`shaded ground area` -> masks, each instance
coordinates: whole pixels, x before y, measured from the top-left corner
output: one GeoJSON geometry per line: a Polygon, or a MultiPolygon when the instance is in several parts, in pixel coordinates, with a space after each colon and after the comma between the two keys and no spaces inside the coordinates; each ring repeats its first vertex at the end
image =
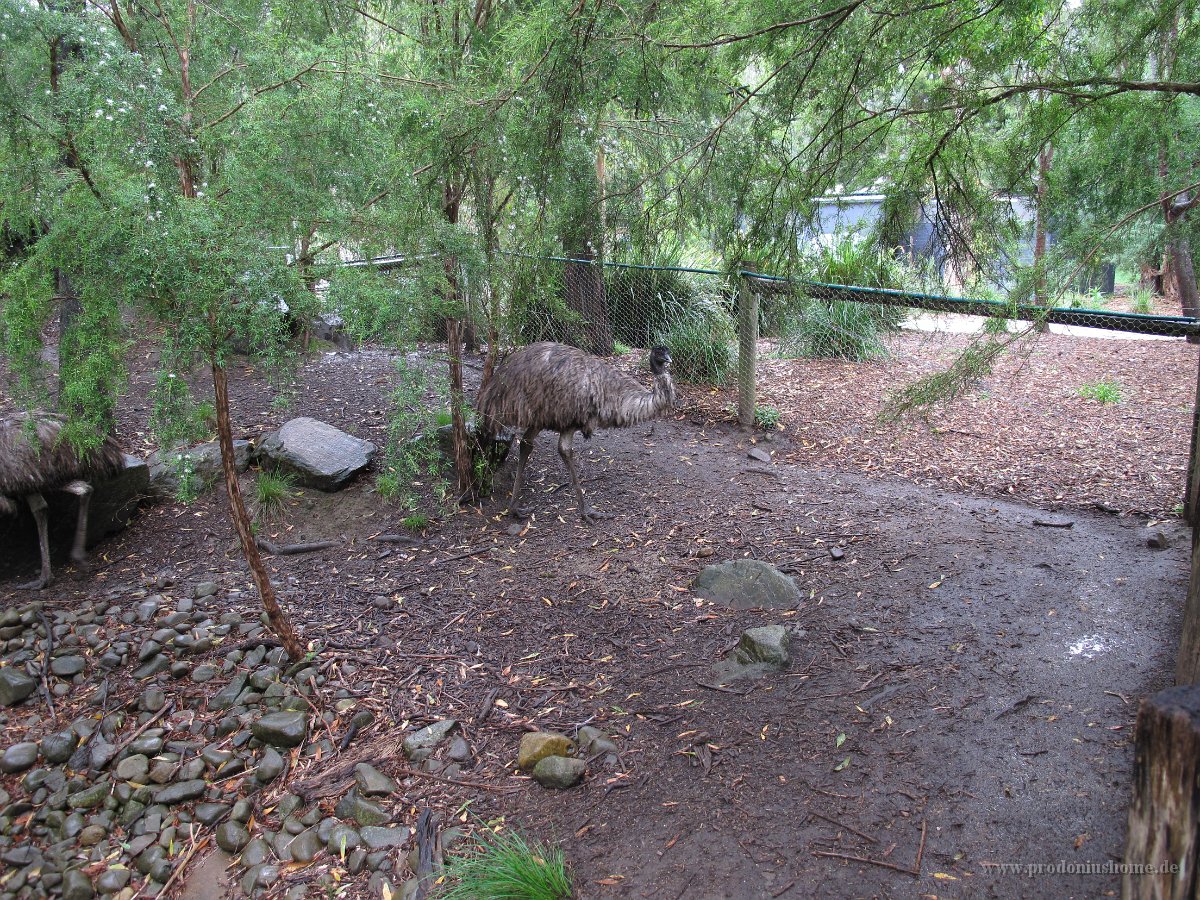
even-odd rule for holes
{"type": "MultiPolygon", "coordinates": [[[[582,527],[550,436],[539,441],[528,484],[535,517],[519,534],[494,516],[503,503],[437,521],[413,548],[372,539],[399,530],[404,511],[381,501],[364,481],[336,496],[303,492],[263,533],[290,541],[336,539],[337,548],[269,563],[307,640],[326,641],[349,683],[378,709],[377,723],[351,747],[385,746],[397,730],[451,715],[462,722],[476,762],[463,779],[516,790],[508,794],[409,778],[396,809],[399,822],[427,803],[451,818],[464,804],[485,820],[500,816],[566,848],[582,897],[1099,896],[1120,889],[1114,875],[1056,875],[1027,879],[989,869],[989,863],[1103,863],[1121,856],[1136,701],[1170,682],[1186,580],[1186,546],[1151,551],[1141,536],[1146,519],[1086,509],[1096,499],[1121,509],[1169,510],[1180,493],[1191,375],[1158,386],[1141,383],[1172,371],[1194,373],[1194,349],[1146,342],[1113,353],[1051,337],[1021,371],[1035,373],[935,420],[942,434],[879,427],[868,417],[882,389],[924,365],[906,357],[874,366],[768,361],[763,390],[784,409],[788,431],[759,444],[774,454],[771,464],[750,460],[748,437],[712,420],[731,398],[691,389],[677,417],[583,442],[585,488],[612,520],[582,527]],[[518,737],[531,726],[572,730],[587,722],[604,728],[623,748],[616,771],[593,766],[583,787],[554,795],[514,773],[518,737]],[[703,565],[746,555],[771,561],[795,577],[805,599],[794,610],[727,611],[694,598],[687,585],[703,565]],[[748,627],[771,622],[797,627],[792,670],[757,682],[713,687],[704,675],[748,627]],[[1106,407],[1073,398],[1076,378],[1112,370],[1131,391],[1129,404],[1106,407]],[[1054,511],[972,493],[1006,494],[1053,501],[1054,511]],[[953,421],[991,439],[987,448],[949,426],[953,421]],[[1110,467],[1129,476],[1095,483],[1110,467]]],[[[140,584],[168,569],[180,585],[212,578],[229,608],[254,610],[249,584],[219,497],[211,493],[189,508],[166,503],[141,512],[131,529],[100,546],[92,579],[64,570],[52,603],[140,584]]],[[[319,357],[306,366],[291,415],[313,415],[382,444],[389,374],[387,355],[370,353],[319,357]]],[[[280,418],[254,372],[236,383],[237,431],[253,437],[280,418]]],[[[141,375],[121,416],[122,434],[133,438],[146,418],[141,375]]],[[[0,584],[0,606],[25,599],[7,590],[34,565],[9,561],[0,584]]],[[[20,713],[7,721],[6,743],[49,727],[20,713]]],[[[335,862],[321,857],[286,877],[302,882],[335,862]]],[[[896,346],[930,350],[929,336],[900,335],[896,346]]],[[[114,695],[143,689],[128,678],[111,686],[114,695]]],[[[336,717],[329,730],[340,738],[348,724],[336,717]]]]}

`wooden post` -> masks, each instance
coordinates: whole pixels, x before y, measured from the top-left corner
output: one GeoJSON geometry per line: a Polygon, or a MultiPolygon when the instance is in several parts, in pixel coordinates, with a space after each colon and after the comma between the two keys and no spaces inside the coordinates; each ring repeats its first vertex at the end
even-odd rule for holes
{"type": "Polygon", "coordinates": [[[751,289],[748,276],[738,273],[739,329],[739,391],[738,414],[739,424],[744,428],[752,428],[755,418],[756,394],[756,347],[758,338],[759,298],[757,293],[751,289]]]}
{"type": "Polygon", "coordinates": [[[1193,403],[1193,426],[1190,447],[1188,471],[1184,500],[1184,519],[1195,529],[1197,525],[1197,506],[1200,499],[1200,455],[1198,451],[1200,447],[1200,354],[1198,354],[1197,385],[1193,403]]]}
{"type": "Polygon", "coordinates": [[[1200,771],[1200,686],[1188,685],[1169,689],[1143,700],[1138,714],[1133,778],[1133,796],[1129,811],[1122,890],[1124,900],[1169,898],[1178,900],[1197,896],[1198,826],[1200,822],[1200,787],[1196,781],[1200,771]]]}

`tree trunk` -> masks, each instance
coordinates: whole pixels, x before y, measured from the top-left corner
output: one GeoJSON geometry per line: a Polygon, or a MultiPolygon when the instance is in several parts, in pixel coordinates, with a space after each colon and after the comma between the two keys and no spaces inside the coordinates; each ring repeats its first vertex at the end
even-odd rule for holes
{"type": "MultiPolygon", "coordinates": [[[[449,371],[454,463],[457,493],[461,503],[473,494],[473,464],[471,448],[468,442],[464,412],[466,404],[462,370],[462,343],[461,320],[456,314],[445,319],[449,371]]],[[[456,224],[459,218],[462,190],[455,187],[453,178],[447,177],[443,193],[443,212],[449,224],[456,224]]],[[[451,255],[444,262],[447,290],[446,303],[452,307],[461,301],[457,258],[451,255]]]]}
{"type": "MultiPolygon", "coordinates": [[[[1034,258],[1035,274],[1035,304],[1044,307],[1050,305],[1045,290],[1046,278],[1043,266],[1047,242],[1047,233],[1045,225],[1045,209],[1048,191],[1048,180],[1054,152],[1052,143],[1047,143],[1038,154],[1038,180],[1036,197],[1034,258]]],[[[1038,323],[1037,331],[1048,331],[1048,324],[1043,321],[1038,323]]]]}
{"type": "Polygon", "coordinates": [[[1142,701],[1137,721],[1132,800],[1129,812],[1124,862],[1129,869],[1123,873],[1122,898],[1171,898],[1181,900],[1197,896],[1198,828],[1200,821],[1200,791],[1196,777],[1200,776],[1200,686],[1190,685],[1171,688],[1142,701]],[[1150,873],[1141,867],[1155,867],[1150,873]]]}
{"type": "Polygon", "coordinates": [[[278,603],[274,590],[258,549],[241,492],[235,463],[226,369],[214,359],[211,363],[214,388],[217,425],[223,472],[229,503],[231,517],[241,543],[243,552],[273,631],[279,638],[289,656],[294,660],[302,659],[305,652],[290,622],[278,603]]]}
{"type": "Polygon", "coordinates": [[[1167,247],[1167,253],[1170,259],[1171,280],[1173,284],[1173,293],[1178,298],[1183,316],[1196,317],[1200,312],[1200,296],[1198,296],[1195,270],[1189,241],[1186,237],[1177,236],[1169,240],[1167,247]]]}

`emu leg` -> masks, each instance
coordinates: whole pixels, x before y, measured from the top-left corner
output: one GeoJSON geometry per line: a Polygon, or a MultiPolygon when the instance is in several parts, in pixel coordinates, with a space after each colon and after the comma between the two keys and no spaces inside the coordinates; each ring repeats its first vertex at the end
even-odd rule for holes
{"type": "Polygon", "coordinates": [[[522,435],[519,447],[519,453],[512,494],[509,507],[510,514],[516,518],[526,517],[529,509],[519,506],[519,495],[522,487],[525,468],[533,449],[534,442],[538,433],[528,428],[522,435]]]}
{"type": "Polygon", "coordinates": [[[19,585],[17,589],[39,590],[43,589],[51,583],[51,572],[46,501],[39,492],[28,494],[25,498],[34,516],[38,531],[41,562],[41,569],[39,578],[31,582],[19,585]]]}
{"type": "Polygon", "coordinates": [[[602,514],[589,507],[585,502],[574,459],[573,444],[575,434],[574,430],[560,433],[559,446],[559,453],[567,467],[577,499],[578,507],[581,517],[587,524],[593,524],[598,520],[604,518],[611,518],[610,514],[602,514]]]}
{"type": "Polygon", "coordinates": [[[87,561],[86,546],[88,514],[91,494],[93,490],[90,484],[81,480],[77,480],[65,485],[62,489],[77,496],[79,506],[74,540],[69,559],[81,566],[87,561]]]}

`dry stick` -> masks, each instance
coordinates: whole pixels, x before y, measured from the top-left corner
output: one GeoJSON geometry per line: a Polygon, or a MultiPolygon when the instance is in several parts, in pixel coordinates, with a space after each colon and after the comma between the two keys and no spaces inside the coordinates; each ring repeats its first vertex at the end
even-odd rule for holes
{"type": "Polygon", "coordinates": [[[97,771],[103,769],[114,759],[129,746],[145,731],[158,720],[172,711],[174,707],[174,701],[168,703],[141,726],[128,738],[116,747],[110,758],[97,767],[97,771]]]}
{"type": "Polygon", "coordinates": [[[873,843],[878,843],[878,839],[872,836],[866,834],[834,818],[818,812],[810,810],[811,814],[849,831],[873,843]]]}
{"type": "Polygon", "coordinates": [[[491,550],[496,549],[495,545],[490,544],[469,550],[466,552],[451,556],[441,558],[438,562],[443,563],[453,561],[467,557],[478,555],[491,550]]]}
{"type": "Polygon", "coordinates": [[[337,546],[338,542],[334,541],[324,541],[283,545],[277,545],[261,537],[255,539],[259,548],[273,555],[278,556],[294,555],[328,549],[337,546]]]}
{"type": "Polygon", "coordinates": [[[849,854],[830,851],[814,850],[813,855],[817,856],[835,858],[878,866],[913,876],[920,876],[911,869],[885,861],[849,854]]]}
{"type": "Polygon", "coordinates": [[[39,609],[38,614],[46,632],[47,646],[44,661],[40,666],[40,683],[52,722],[58,724],[51,693],[49,689],[47,675],[54,646],[53,634],[49,623],[44,613],[39,609]]]}
{"type": "Polygon", "coordinates": [[[404,767],[398,770],[402,776],[413,776],[425,778],[444,783],[502,794],[510,794],[519,788],[512,787],[500,787],[478,782],[453,779],[404,767]]]}
{"type": "MultiPolygon", "coordinates": [[[[211,834],[193,846],[175,868],[167,882],[163,886],[158,895],[165,896],[173,883],[182,876],[183,872],[194,856],[199,850],[207,846],[211,840],[211,834]]],[[[141,894],[141,890],[139,891],[137,896],[141,894]]],[[[150,884],[149,879],[146,884],[150,884]]]]}

